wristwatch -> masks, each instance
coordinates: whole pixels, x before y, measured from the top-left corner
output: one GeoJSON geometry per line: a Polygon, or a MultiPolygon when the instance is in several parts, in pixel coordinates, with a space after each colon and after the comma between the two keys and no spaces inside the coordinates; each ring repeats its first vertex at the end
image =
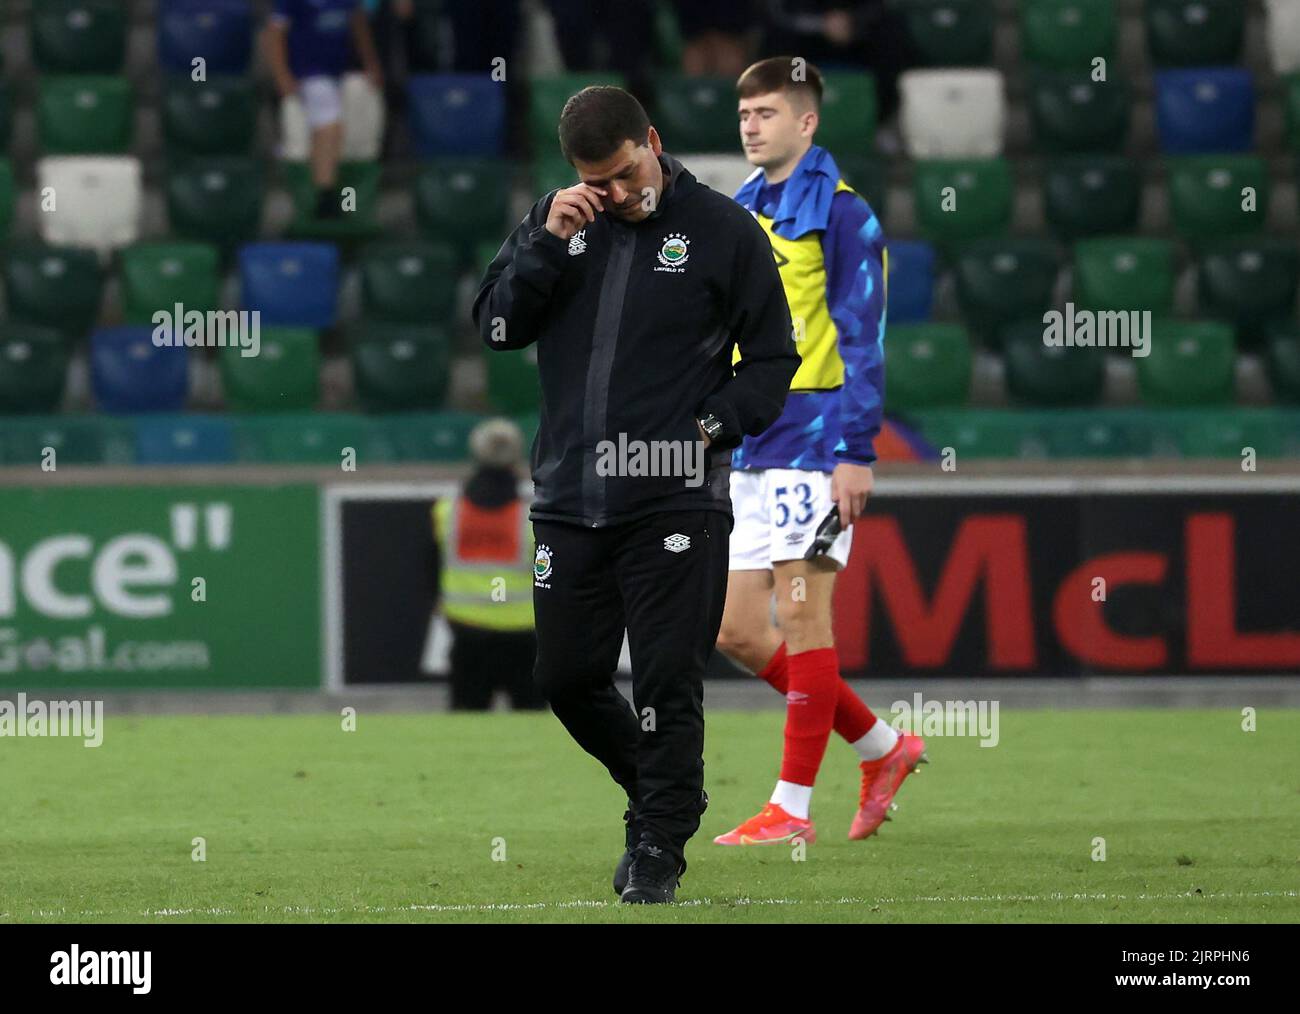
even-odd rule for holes
{"type": "Polygon", "coordinates": [[[715,442],[721,437],[724,427],[723,423],[713,414],[711,413],[697,420],[701,428],[704,432],[711,442],[715,442]]]}

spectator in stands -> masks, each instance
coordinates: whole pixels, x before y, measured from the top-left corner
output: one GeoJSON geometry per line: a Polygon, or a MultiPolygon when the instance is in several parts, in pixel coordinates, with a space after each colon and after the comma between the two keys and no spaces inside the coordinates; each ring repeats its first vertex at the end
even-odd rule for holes
{"type": "Polygon", "coordinates": [[[644,102],[653,98],[651,65],[654,45],[655,5],[652,0],[546,0],[554,21],[556,40],[566,69],[572,73],[608,69],[623,76],[630,91],[644,102]]]}
{"type": "Polygon", "coordinates": [[[453,40],[453,65],[456,73],[488,74],[494,70],[493,60],[500,57],[506,61],[507,82],[511,81],[521,76],[510,72],[520,30],[520,13],[518,0],[494,0],[490,4],[479,0],[445,0],[445,8],[450,18],[453,40]]]}
{"type": "Polygon", "coordinates": [[[532,682],[536,651],[532,594],[534,547],[528,504],[519,497],[519,467],[523,459],[523,437],[518,427],[506,418],[483,421],[470,434],[469,447],[476,467],[459,497],[441,499],[434,504],[434,532],[441,560],[440,598],[442,611],[453,633],[450,680],[452,709],[486,710],[491,707],[493,692],[499,688],[507,691],[515,708],[538,709],[543,703],[532,682]]]}
{"type": "Polygon", "coordinates": [[[704,5],[696,0],[673,0],[683,44],[682,73],[692,76],[717,76],[737,78],[750,63],[745,33],[755,24],[754,0],[720,0],[704,5]]]}
{"type": "Polygon", "coordinates": [[[343,136],[342,79],[355,55],[372,86],[382,92],[383,76],[362,0],[275,0],[263,42],[270,69],[281,98],[296,96],[301,99],[311,134],[311,174],[318,193],[316,215],[322,218],[336,218],[342,215],[342,202],[337,186],[343,136]]]}

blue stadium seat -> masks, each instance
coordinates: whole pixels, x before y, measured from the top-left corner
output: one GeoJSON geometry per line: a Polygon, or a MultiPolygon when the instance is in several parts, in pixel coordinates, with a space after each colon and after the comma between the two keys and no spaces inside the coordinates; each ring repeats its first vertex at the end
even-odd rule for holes
{"type": "Polygon", "coordinates": [[[1157,126],[1163,151],[1169,154],[1191,154],[1215,152],[1247,152],[1253,148],[1255,101],[1252,72],[1243,68],[1193,68],[1161,71],[1155,74],[1157,126]]]}
{"type": "Polygon", "coordinates": [[[188,350],[183,347],[157,347],[152,342],[153,328],[149,326],[121,326],[101,329],[93,333],[90,340],[90,359],[92,386],[96,402],[101,410],[110,413],[175,412],[183,409],[188,393],[188,350]]]}
{"type": "Polygon", "coordinates": [[[902,323],[928,320],[930,316],[935,278],[936,252],[931,244],[920,241],[892,240],[887,245],[889,267],[887,321],[891,323],[902,323]]]}
{"type": "Polygon", "coordinates": [[[253,25],[251,6],[248,0],[161,0],[158,19],[158,56],[161,65],[166,71],[189,74],[192,69],[192,60],[200,56],[205,60],[207,74],[242,74],[248,71],[252,51],[253,25]]]}
{"type": "Polygon", "coordinates": [[[409,82],[409,112],[413,146],[417,155],[424,157],[451,155],[496,156],[502,152],[505,134],[505,86],[488,75],[466,74],[413,75],[409,82]]]}
{"type": "Polygon", "coordinates": [[[248,310],[260,310],[262,326],[285,325],[324,328],[334,324],[339,276],[339,257],[337,248],[333,244],[308,242],[298,243],[267,242],[247,244],[239,251],[239,271],[241,286],[241,305],[248,310]]]}
{"type": "Polygon", "coordinates": [[[141,464],[174,465],[203,464],[224,464],[234,461],[233,425],[230,420],[221,416],[167,415],[142,418],[135,422],[136,446],[136,463],[141,464]]]}

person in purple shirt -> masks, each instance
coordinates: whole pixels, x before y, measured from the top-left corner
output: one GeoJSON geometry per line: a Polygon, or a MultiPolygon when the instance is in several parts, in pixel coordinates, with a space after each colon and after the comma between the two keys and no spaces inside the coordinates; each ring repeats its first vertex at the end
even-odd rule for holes
{"type": "Polygon", "coordinates": [[[383,77],[362,0],[275,0],[264,41],[268,62],[280,97],[298,96],[303,104],[311,136],[311,174],[317,193],[316,215],[322,218],[338,218],[343,212],[337,183],[343,136],[341,79],[351,65],[354,52],[372,86],[382,92],[383,77]]]}

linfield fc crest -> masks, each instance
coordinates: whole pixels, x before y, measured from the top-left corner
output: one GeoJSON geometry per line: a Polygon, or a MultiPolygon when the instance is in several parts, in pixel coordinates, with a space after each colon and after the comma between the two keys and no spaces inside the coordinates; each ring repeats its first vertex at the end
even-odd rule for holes
{"type": "Polygon", "coordinates": [[[678,273],[684,271],[684,267],[689,258],[689,249],[690,241],[684,234],[672,233],[665,239],[657,256],[659,263],[661,267],[654,269],[678,273]]]}
{"type": "Polygon", "coordinates": [[[546,583],[553,571],[553,562],[550,547],[541,543],[537,547],[534,564],[535,587],[549,588],[549,584],[546,583]]]}

